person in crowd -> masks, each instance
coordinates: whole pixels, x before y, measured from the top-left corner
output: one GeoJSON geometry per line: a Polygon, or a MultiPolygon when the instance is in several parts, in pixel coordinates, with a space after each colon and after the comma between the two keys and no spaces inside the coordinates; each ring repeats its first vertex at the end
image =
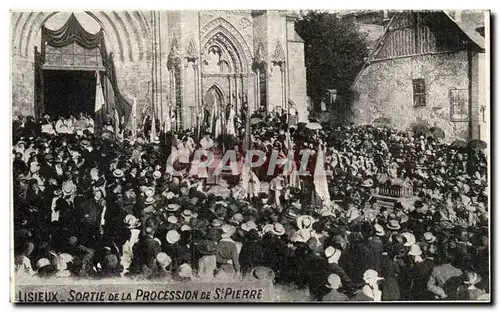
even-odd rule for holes
{"type": "Polygon", "coordinates": [[[30,116],[13,121],[12,161],[15,273],[30,278],[128,278],[181,281],[188,283],[200,277],[217,280],[225,279],[268,279],[277,287],[292,286],[311,295],[309,299],[321,301],[480,300],[489,294],[489,255],[488,159],[483,147],[449,144],[430,133],[401,132],[388,127],[322,124],[321,129],[295,121],[283,111],[267,114],[262,111],[241,115],[234,110],[235,118],[243,123],[218,137],[207,128],[201,132],[184,131],[173,121],[171,127],[154,129],[155,136],[149,136],[153,122],[151,118],[139,126],[134,138],[123,121],[118,134],[111,119],[98,125],[89,116],[69,117],[45,116],[39,121],[30,116]],[[193,161],[196,151],[214,152],[219,162],[226,150],[234,150],[242,161],[241,151],[249,149],[260,150],[265,154],[264,165],[230,176],[226,172],[214,178],[213,168],[205,169],[193,161]],[[281,159],[292,150],[295,173],[288,175],[280,165],[268,176],[269,161],[273,152],[281,159]],[[319,183],[315,171],[319,146],[324,147],[325,183],[319,183]],[[172,165],[166,162],[172,153],[176,160],[172,165]],[[259,188],[249,186],[253,181],[259,181],[259,188]],[[381,197],[392,197],[390,206],[381,197]],[[310,176],[299,175],[301,171],[309,172],[310,176]]]}

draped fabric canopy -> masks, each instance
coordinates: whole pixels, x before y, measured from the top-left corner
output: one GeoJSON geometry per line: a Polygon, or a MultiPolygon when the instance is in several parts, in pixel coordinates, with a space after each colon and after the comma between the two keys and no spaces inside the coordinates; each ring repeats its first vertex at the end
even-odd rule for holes
{"type": "Polygon", "coordinates": [[[41,56],[44,63],[45,49],[45,44],[58,48],[64,47],[75,42],[87,49],[92,49],[99,48],[105,70],[104,74],[109,80],[113,90],[115,102],[115,107],[118,112],[119,116],[124,122],[125,127],[129,120],[132,109],[132,106],[119,91],[113,59],[113,53],[108,54],[106,50],[104,38],[104,33],[102,27],[98,32],[94,34],[87,32],[77,19],[73,13],[66,22],[59,30],[51,30],[42,25],[42,47],[41,56]]]}
{"type": "Polygon", "coordinates": [[[101,48],[101,51],[105,49],[103,32],[102,27],[96,34],[92,34],[86,31],[76,18],[74,14],[72,14],[64,25],[59,30],[49,30],[44,24],[42,27],[42,41],[54,47],[63,47],[75,42],[87,49],[101,48]]]}

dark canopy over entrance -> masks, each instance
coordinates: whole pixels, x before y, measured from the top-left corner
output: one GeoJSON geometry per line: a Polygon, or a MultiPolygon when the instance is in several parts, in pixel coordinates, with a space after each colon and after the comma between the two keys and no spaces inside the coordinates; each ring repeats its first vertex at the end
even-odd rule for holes
{"type": "Polygon", "coordinates": [[[77,61],[77,56],[83,54],[76,52],[78,47],[88,50],[98,49],[102,58],[102,66],[104,70],[101,76],[104,84],[109,85],[106,98],[107,106],[118,112],[119,117],[125,121],[124,127],[129,119],[132,107],[119,91],[117,82],[112,53],[108,54],[105,47],[104,34],[102,28],[97,34],[90,34],[81,26],[76,17],[72,14],[64,26],[57,30],[51,30],[42,25],[42,45],[40,53],[35,46],[35,112],[38,118],[46,112],[52,111],[53,113],[92,112],[95,99],[96,85],[95,70],[101,70],[99,66],[89,67],[77,61]],[[48,56],[59,58],[56,53],[47,52],[47,48],[56,48],[61,49],[61,54],[65,54],[62,49],[71,49],[71,45],[75,46],[71,54],[73,63],[63,62],[68,58],[62,55],[60,68],[51,67],[48,56]],[[53,73],[52,69],[58,69],[59,73],[53,73]],[[79,109],[76,105],[82,105],[79,109]]]}
{"type": "Polygon", "coordinates": [[[79,71],[73,70],[69,71],[61,70],[43,70],[44,80],[44,101],[45,113],[54,116],[67,116],[72,115],[76,117],[81,113],[92,116],[94,112],[94,108],[96,84],[95,72],[89,71],[79,71]]]}

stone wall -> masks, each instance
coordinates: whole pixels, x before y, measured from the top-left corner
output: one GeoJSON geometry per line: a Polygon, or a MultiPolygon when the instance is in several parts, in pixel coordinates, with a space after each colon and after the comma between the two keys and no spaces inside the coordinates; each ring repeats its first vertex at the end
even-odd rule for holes
{"type": "MultiPolygon", "coordinates": [[[[287,39],[286,34],[293,31],[293,23],[288,22],[283,12],[268,11],[253,15],[251,10],[240,11],[163,11],[159,12],[161,26],[153,26],[152,11],[95,11],[74,13],[82,26],[90,32],[95,33],[100,27],[104,28],[106,49],[114,54],[114,61],[119,89],[125,98],[132,104],[137,99],[137,115],[140,122],[145,106],[150,106],[155,96],[157,100],[156,114],[166,117],[173,93],[171,89],[172,78],[167,68],[168,56],[174,36],[178,39],[181,62],[181,89],[182,103],[186,109],[182,111],[184,120],[193,123],[192,108],[196,106],[196,100],[204,97],[210,83],[196,85],[193,62],[188,63],[185,57],[190,43],[194,42],[197,52],[201,53],[203,36],[202,29],[221,16],[236,29],[248,48],[245,56],[249,65],[251,65],[259,41],[264,45],[266,62],[270,64],[270,59],[278,40],[286,53],[288,97],[300,106],[299,111],[302,117],[307,113],[306,104],[305,75],[303,43],[289,40],[295,37],[291,33],[287,39]],[[153,91],[153,35],[155,31],[161,40],[157,41],[156,65],[162,69],[158,71],[157,89],[153,91]]],[[[34,115],[34,67],[33,46],[41,46],[41,26],[50,24],[52,29],[62,26],[69,16],[67,12],[12,12],[11,17],[12,34],[11,39],[11,52],[12,114],[34,115]]],[[[279,68],[275,68],[272,79],[268,79],[268,93],[273,103],[283,103],[283,84],[280,78],[279,68]]],[[[243,84],[248,93],[249,106],[255,109],[255,76],[249,67],[248,77],[244,79],[243,84]]],[[[227,81],[220,81],[221,87],[228,90],[227,81]]],[[[241,81],[235,83],[241,87],[241,81]]]]}
{"type": "Polygon", "coordinates": [[[469,67],[467,51],[460,52],[443,54],[418,56],[384,61],[371,64],[363,71],[353,88],[355,94],[352,105],[352,121],[356,124],[370,124],[376,119],[382,117],[389,117],[393,127],[403,130],[408,129],[413,122],[422,121],[428,123],[429,127],[437,126],[443,129],[446,136],[445,141],[451,141],[458,139],[468,140],[469,134],[469,122],[451,122],[450,101],[449,94],[451,89],[469,89],[469,67]],[[418,79],[425,78],[426,90],[426,106],[414,107],[413,102],[413,92],[412,79],[418,79]]]}
{"type": "Polygon", "coordinates": [[[288,94],[289,100],[292,100],[296,105],[299,115],[299,120],[302,122],[307,122],[308,115],[306,81],[306,68],[304,62],[304,46],[302,42],[295,42],[289,41],[288,44],[288,84],[288,94]]]}

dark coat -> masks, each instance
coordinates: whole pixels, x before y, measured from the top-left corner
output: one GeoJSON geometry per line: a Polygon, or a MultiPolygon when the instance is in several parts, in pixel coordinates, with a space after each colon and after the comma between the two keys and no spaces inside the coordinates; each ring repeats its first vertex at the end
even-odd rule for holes
{"type": "Polygon", "coordinates": [[[138,242],[134,245],[133,250],[133,257],[132,262],[130,266],[130,272],[136,274],[140,274],[144,272],[150,273],[156,266],[156,257],[161,250],[160,248],[160,244],[149,235],[145,235],[140,237],[138,242]]]}
{"type": "Polygon", "coordinates": [[[427,259],[422,262],[416,263],[414,265],[410,270],[408,275],[411,281],[410,300],[431,300],[432,298],[431,294],[427,291],[427,283],[429,279],[430,274],[434,265],[434,259],[427,259]]]}
{"type": "Polygon", "coordinates": [[[380,288],[382,292],[382,301],[390,301],[397,300],[401,298],[400,286],[398,280],[400,273],[402,267],[400,263],[392,259],[387,256],[383,256],[381,268],[382,268],[382,274],[383,280],[380,288]]]}
{"type": "Polygon", "coordinates": [[[347,260],[345,266],[346,272],[351,279],[356,283],[361,283],[363,275],[366,270],[370,268],[371,264],[371,258],[370,251],[367,247],[364,242],[358,242],[349,246],[346,251],[346,258],[347,260]]]}
{"type": "Polygon", "coordinates": [[[382,240],[378,237],[370,237],[368,240],[367,244],[367,248],[369,251],[369,264],[371,268],[378,272],[382,271],[381,270],[381,266],[383,249],[383,244],[382,240]]]}
{"type": "Polygon", "coordinates": [[[262,248],[259,242],[255,241],[251,241],[243,243],[240,253],[239,257],[239,261],[241,266],[241,271],[244,277],[248,273],[254,268],[261,265],[262,259],[262,252],[263,254],[262,248]]]}

